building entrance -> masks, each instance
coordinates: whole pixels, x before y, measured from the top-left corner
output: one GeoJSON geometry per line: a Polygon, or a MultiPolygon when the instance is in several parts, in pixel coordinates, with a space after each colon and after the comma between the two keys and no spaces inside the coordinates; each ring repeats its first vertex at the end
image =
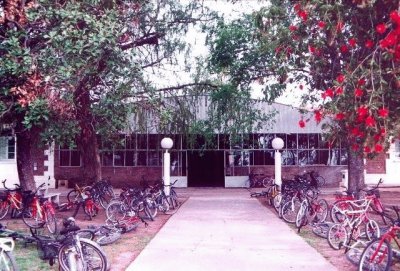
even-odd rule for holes
{"type": "Polygon", "coordinates": [[[188,151],[188,187],[225,187],[224,174],[224,151],[188,151]]]}

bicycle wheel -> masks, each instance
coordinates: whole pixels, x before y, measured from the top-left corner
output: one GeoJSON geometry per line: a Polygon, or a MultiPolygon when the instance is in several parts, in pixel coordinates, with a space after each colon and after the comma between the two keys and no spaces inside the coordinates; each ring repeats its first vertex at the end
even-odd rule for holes
{"type": "MultiPolygon", "coordinates": [[[[352,211],[353,211],[353,209],[352,205],[343,200],[339,200],[335,202],[334,202],[330,211],[330,215],[332,222],[336,223],[340,223],[344,221],[346,217],[346,216],[344,213],[345,210],[352,211]]],[[[351,216],[348,218],[351,220],[354,218],[351,216]]]]}
{"type": "Polygon", "coordinates": [[[279,213],[279,209],[282,199],[282,195],[279,191],[278,193],[276,193],[274,197],[272,199],[272,204],[276,212],[279,213]]]}
{"type": "Polygon", "coordinates": [[[153,221],[157,214],[157,207],[152,203],[146,203],[144,207],[144,209],[145,217],[153,221]]]}
{"type": "Polygon", "coordinates": [[[308,208],[308,204],[307,200],[303,200],[299,209],[296,216],[295,224],[297,228],[300,228],[308,224],[307,216],[308,208]]]}
{"type": "Polygon", "coordinates": [[[365,242],[357,241],[356,243],[352,245],[346,253],[346,256],[347,258],[353,265],[358,266],[359,263],[361,258],[362,253],[364,250],[366,246],[365,242]]]}
{"type": "Polygon", "coordinates": [[[372,239],[378,238],[381,236],[380,229],[378,223],[374,220],[369,220],[365,225],[365,234],[369,241],[374,240],[372,239]]]}
{"type": "Polygon", "coordinates": [[[18,271],[19,270],[16,263],[14,256],[11,251],[6,251],[2,250],[1,252],[0,250],[0,270],[14,271],[18,271]]]}
{"type": "Polygon", "coordinates": [[[57,231],[57,220],[55,216],[56,215],[50,212],[51,211],[46,211],[46,226],[50,233],[55,234],[57,231]]]}
{"type": "Polygon", "coordinates": [[[105,254],[99,245],[92,241],[87,239],[80,239],[80,243],[82,248],[82,257],[80,256],[78,251],[74,245],[63,245],[59,250],[59,255],[58,257],[60,265],[61,270],[67,271],[76,270],[89,270],[106,271],[108,266],[107,265],[107,260],[105,254]],[[88,268],[84,269],[84,264],[86,264],[88,268]]]}
{"type": "Polygon", "coordinates": [[[264,178],[263,178],[262,182],[262,186],[266,188],[267,188],[274,184],[274,180],[270,177],[266,177],[264,178]]]}
{"type": "Polygon", "coordinates": [[[102,234],[101,235],[95,242],[102,246],[108,245],[113,243],[119,239],[120,239],[121,235],[121,233],[117,231],[112,231],[102,234]]]}
{"type": "Polygon", "coordinates": [[[113,201],[107,206],[106,211],[106,213],[107,219],[113,222],[117,222],[123,220],[125,217],[129,209],[127,205],[120,201],[113,201]]]}
{"type": "Polygon", "coordinates": [[[92,230],[88,229],[82,229],[76,232],[76,234],[81,238],[89,239],[90,240],[94,240],[95,236],[95,234],[92,230]]]}
{"type": "Polygon", "coordinates": [[[315,177],[315,178],[317,182],[317,186],[320,187],[324,186],[326,182],[324,178],[322,176],[319,176],[315,177]]]}
{"type": "Polygon", "coordinates": [[[284,220],[289,223],[295,223],[298,210],[299,210],[301,203],[299,199],[295,198],[292,199],[288,201],[282,206],[281,213],[283,220],[284,220]]]}
{"type": "Polygon", "coordinates": [[[328,231],[327,238],[328,236],[328,242],[331,247],[336,250],[339,250],[342,246],[346,244],[348,239],[348,233],[346,228],[341,224],[336,223],[331,226],[328,231]]]}
{"type": "Polygon", "coordinates": [[[166,213],[169,211],[170,207],[166,197],[162,195],[157,199],[158,205],[158,209],[165,214],[166,213]]]}
{"type": "Polygon", "coordinates": [[[390,270],[392,259],[393,254],[391,246],[386,240],[381,240],[377,239],[369,243],[362,253],[358,268],[359,271],[364,271],[379,270],[386,271],[390,270]]]}
{"type": "Polygon", "coordinates": [[[8,204],[8,202],[4,200],[0,200],[0,219],[3,219],[7,214],[10,208],[10,204],[8,204]]]}
{"type": "Polygon", "coordinates": [[[68,202],[73,202],[77,201],[80,194],[79,193],[77,190],[73,189],[74,190],[69,191],[67,195],[67,198],[68,202]]]}
{"type": "Polygon", "coordinates": [[[28,207],[24,209],[22,216],[23,221],[28,227],[33,228],[39,228],[43,226],[44,226],[45,223],[43,211],[41,210],[39,211],[35,208],[31,206],[28,207]]]}
{"type": "Polygon", "coordinates": [[[327,217],[329,208],[327,201],[324,199],[319,199],[314,207],[314,210],[316,214],[314,220],[315,220],[314,222],[320,223],[325,221],[327,217]]]}
{"type": "Polygon", "coordinates": [[[332,224],[324,222],[322,223],[318,223],[314,225],[313,225],[312,229],[313,233],[320,237],[327,239],[327,237],[328,231],[331,225],[332,224]]]}

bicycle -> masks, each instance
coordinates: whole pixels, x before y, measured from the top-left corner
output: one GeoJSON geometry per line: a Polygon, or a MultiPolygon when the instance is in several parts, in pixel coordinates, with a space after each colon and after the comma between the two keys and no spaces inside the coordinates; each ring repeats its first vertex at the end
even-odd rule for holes
{"type": "Polygon", "coordinates": [[[399,208],[395,206],[392,207],[396,214],[397,219],[391,219],[388,217],[391,221],[392,225],[387,232],[383,234],[380,238],[372,241],[368,244],[362,253],[359,261],[358,270],[363,271],[382,270],[386,271],[390,270],[393,262],[393,256],[400,258],[400,221],[399,208]],[[393,249],[393,244],[396,244],[398,249],[396,250],[393,249]]]}
{"type": "Polygon", "coordinates": [[[0,270],[13,271],[17,271],[19,270],[16,263],[15,259],[12,253],[12,252],[14,248],[14,242],[12,239],[8,238],[0,238],[0,270]]]}
{"type": "Polygon", "coordinates": [[[3,186],[6,190],[6,192],[1,194],[0,195],[0,219],[3,219],[8,213],[11,207],[11,218],[15,218],[22,214],[23,206],[23,195],[22,188],[17,184],[15,184],[15,189],[11,189],[5,186],[6,179],[2,181],[3,186]]]}
{"type": "Polygon", "coordinates": [[[251,172],[249,175],[249,177],[245,182],[245,186],[247,189],[254,188],[267,187],[270,185],[272,178],[271,176],[266,176],[263,174],[255,173],[251,172]]]}
{"type": "Polygon", "coordinates": [[[86,271],[93,270],[106,271],[108,268],[106,255],[99,245],[89,239],[81,238],[78,233],[80,229],[79,227],[75,225],[75,221],[73,218],[69,218],[63,221],[64,228],[60,231],[60,235],[56,238],[42,235],[39,235],[31,228],[32,237],[36,239],[40,259],[44,260],[48,260],[50,265],[54,265],[55,261],[58,260],[60,270],[70,271],[71,270],[82,270],[86,271]]]}
{"type": "Polygon", "coordinates": [[[35,192],[31,192],[28,197],[30,200],[29,204],[25,207],[23,212],[22,219],[27,226],[31,228],[38,228],[43,227],[45,224],[50,233],[54,234],[57,230],[57,221],[55,215],[55,210],[53,205],[50,199],[45,199],[38,196],[37,195],[38,190],[46,184],[44,183],[38,187],[35,192]]]}
{"type": "Polygon", "coordinates": [[[364,236],[371,240],[375,237],[375,238],[380,236],[380,229],[378,223],[374,220],[370,219],[368,215],[368,211],[375,195],[370,196],[366,196],[366,198],[361,200],[350,200],[346,201],[349,205],[353,206],[354,210],[340,210],[341,215],[344,219],[342,223],[336,223],[331,226],[328,232],[328,242],[331,247],[336,250],[339,250],[342,246],[346,247],[346,253],[350,246],[350,242],[357,239],[362,236],[360,229],[361,224],[365,224],[364,232],[364,236]]]}
{"type": "Polygon", "coordinates": [[[299,232],[301,227],[305,226],[310,223],[320,223],[325,221],[328,214],[328,202],[324,199],[318,199],[309,195],[306,192],[304,200],[301,203],[300,207],[297,213],[296,218],[295,224],[299,232]]]}

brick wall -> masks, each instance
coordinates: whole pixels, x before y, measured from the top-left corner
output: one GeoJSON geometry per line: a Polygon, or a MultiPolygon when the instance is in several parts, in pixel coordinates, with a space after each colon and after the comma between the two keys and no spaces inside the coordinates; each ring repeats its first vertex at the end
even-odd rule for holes
{"type": "Polygon", "coordinates": [[[385,174],[386,172],[386,153],[382,153],[372,159],[366,159],[366,173],[369,174],[385,174]]]}

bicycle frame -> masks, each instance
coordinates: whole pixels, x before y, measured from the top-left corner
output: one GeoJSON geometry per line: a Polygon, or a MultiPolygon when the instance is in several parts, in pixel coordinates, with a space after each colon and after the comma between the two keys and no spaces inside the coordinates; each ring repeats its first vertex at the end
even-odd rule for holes
{"type": "Polygon", "coordinates": [[[8,238],[0,238],[0,260],[1,262],[6,263],[7,261],[6,257],[5,259],[4,251],[9,252],[13,251],[15,244],[13,240],[14,239],[8,238]]]}
{"type": "MultiPolygon", "coordinates": [[[[390,245],[393,239],[394,241],[400,250],[400,244],[398,239],[396,235],[399,233],[400,233],[400,227],[398,226],[391,226],[388,232],[382,235],[379,242],[378,246],[375,251],[371,256],[371,261],[374,261],[380,251],[380,249],[385,241],[386,240],[390,245]]],[[[384,258],[382,256],[378,262],[380,263],[384,258]]],[[[387,250],[384,251],[387,253],[387,250]]]]}

